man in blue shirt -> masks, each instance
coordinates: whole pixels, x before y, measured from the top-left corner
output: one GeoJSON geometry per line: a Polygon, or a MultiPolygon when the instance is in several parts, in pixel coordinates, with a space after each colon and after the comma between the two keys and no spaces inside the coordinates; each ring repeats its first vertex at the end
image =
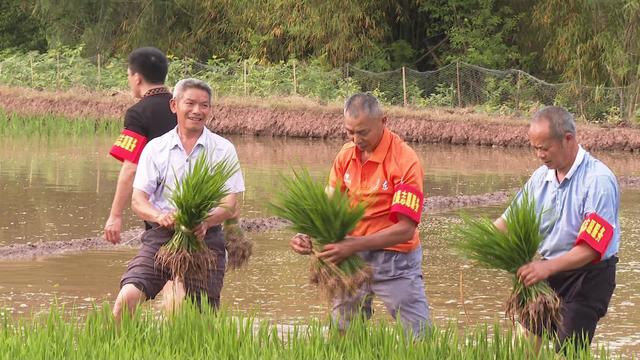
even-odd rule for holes
{"type": "MultiPolygon", "coordinates": [[[[525,184],[525,189],[535,198],[537,211],[542,217],[540,232],[546,236],[539,249],[543,260],[535,260],[523,266],[516,273],[527,287],[541,281],[547,281],[561,299],[562,324],[553,324],[548,331],[557,336],[556,349],[560,349],[565,340],[572,338],[576,346],[589,345],[592,339],[599,319],[605,315],[615,286],[615,274],[620,238],[620,229],[618,217],[619,205],[619,188],[616,178],[609,168],[586,151],[577,143],[574,117],[563,108],[548,106],[537,112],[530,123],[528,137],[536,155],[543,163],[525,184]]],[[[505,214],[494,222],[498,228],[506,231],[505,214]]],[[[539,329],[530,329],[539,336],[539,329]]],[[[515,201],[519,201],[520,193],[515,201]]]]}

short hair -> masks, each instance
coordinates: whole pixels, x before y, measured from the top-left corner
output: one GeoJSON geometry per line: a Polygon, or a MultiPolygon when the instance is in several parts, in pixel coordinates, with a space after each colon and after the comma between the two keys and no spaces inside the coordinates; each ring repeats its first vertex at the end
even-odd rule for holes
{"type": "Polygon", "coordinates": [[[530,123],[536,123],[542,120],[546,120],[549,124],[551,136],[556,139],[561,139],[566,133],[570,133],[574,136],[576,136],[576,128],[574,116],[564,108],[556,106],[545,106],[545,107],[537,111],[534,115],[530,123]]]}
{"type": "Polygon", "coordinates": [[[173,99],[176,100],[182,97],[184,92],[189,89],[193,88],[202,90],[207,92],[209,98],[209,102],[211,102],[212,90],[210,86],[205,82],[201,80],[193,78],[187,78],[179,81],[176,84],[173,90],[173,99]]]}
{"type": "Polygon", "coordinates": [[[362,115],[376,118],[384,116],[379,102],[376,97],[368,93],[358,93],[349,97],[346,101],[344,107],[344,117],[348,116],[352,118],[356,118],[362,115]]]}
{"type": "Polygon", "coordinates": [[[128,57],[128,66],[132,73],[137,73],[141,75],[145,81],[151,84],[164,84],[168,71],[168,62],[167,58],[162,51],[154,47],[142,47],[131,52],[128,57]]]}

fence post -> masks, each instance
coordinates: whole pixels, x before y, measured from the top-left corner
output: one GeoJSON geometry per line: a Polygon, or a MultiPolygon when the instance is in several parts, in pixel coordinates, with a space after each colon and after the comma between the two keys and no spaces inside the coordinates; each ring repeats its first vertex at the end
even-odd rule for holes
{"type": "Polygon", "coordinates": [[[458,107],[462,107],[462,102],[461,91],[460,80],[459,61],[456,61],[456,73],[457,87],[458,107]]]}
{"type": "Polygon", "coordinates": [[[244,60],[243,65],[243,75],[244,93],[245,98],[247,95],[247,62],[248,61],[244,60]]]}
{"type": "Polygon", "coordinates": [[[60,53],[56,52],[56,90],[59,90],[60,86],[59,87],[60,79],[60,71],[59,58],[59,54],[60,53]]]}
{"type": "Polygon", "coordinates": [[[582,61],[580,61],[580,53],[578,53],[578,106],[580,109],[580,116],[584,116],[584,106],[582,102],[582,61]]]}
{"type": "Polygon", "coordinates": [[[402,76],[403,94],[403,106],[406,107],[407,105],[407,97],[406,78],[406,69],[404,65],[402,68],[402,76]]]}
{"type": "Polygon", "coordinates": [[[99,90],[101,86],[101,55],[99,54],[97,54],[97,86],[99,90]]]}
{"type": "Polygon", "coordinates": [[[31,84],[32,89],[34,86],[34,78],[33,61],[33,57],[31,54],[29,57],[30,62],[30,66],[31,84]]]}
{"type": "Polygon", "coordinates": [[[294,59],[293,64],[293,89],[294,95],[297,95],[298,91],[297,90],[297,81],[296,66],[296,62],[294,59]]]}
{"type": "Polygon", "coordinates": [[[517,112],[518,111],[520,110],[519,105],[520,101],[521,83],[521,72],[519,71],[517,71],[517,83],[516,102],[515,107],[517,112]]]}

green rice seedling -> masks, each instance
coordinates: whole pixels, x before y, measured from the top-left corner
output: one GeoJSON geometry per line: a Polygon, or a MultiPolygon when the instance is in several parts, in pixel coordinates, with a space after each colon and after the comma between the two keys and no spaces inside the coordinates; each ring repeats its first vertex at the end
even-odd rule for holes
{"type": "Polygon", "coordinates": [[[120,131],[121,125],[120,121],[108,119],[76,118],[70,118],[62,116],[46,114],[34,115],[23,115],[15,113],[7,113],[0,110],[0,136],[37,136],[49,138],[68,136],[74,137],[91,136],[100,134],[109,135],[115,135],[120,131]]]}
{"type": "MultiPolygon", "coordinates": [[[[409,336],[400,325],[386,322],[356,321],[344,335],[335,327],[327,328],[323,322],[310,320],[287,326],[241,313],[231,312],[224,307],[215,312],[211,306],[199,306],[189,300],[172,317],[163,317],[146,307],[132,314],[125,312],[119,324],[113,319],[109,305],[97,306],[85,313],[72,309],[67,310],[53,305],[48,314],[29,318],[3,318],[0,330],[0,359],[180,359],[184,358],[247,359],[428,359],[438,360],[455,359],[463,360],[490,359],[502,360],[559,359],[552,346],[543,347],[537,355],[532,355],[532,347],[525,337],[515,335],[511,329],[503,329],[499,324],[489,325],[481,324],[461,332],[455,325],[433,326],[425,336],[418,338],[409,336]]],[[[589,349],[576,349],[567,352],[563,359],[598,359],[605,360],[622,356],[612,356],[600,345],[591,356],[589,349]]]]}
{"type": "Polygon", "coordinates": [[[540,232],[541,214],[536,214],[535,199],[530,196],[527,191],[523,191],[519,201],[513,201],[506,216],[507,233],[500,231],[490,219],[484,218],[473,219],[463,215],[463,225],[456,228],[456,233],[461,239],[457,246],[463,256],[475,261],[486,268],[503,270],[511,274],[513,278],[513,285],[511,293],[507,301],[505,314],[513,321],[517,318],[522,324],[532,329],[548,329],[553,324],[561,324],[560,305],[560,300],[547,283],[543,281],[527,287],[518,278],[516,274],[520,267],[534,260],[544,236],[540,232]]]}
{"type": "Polygon", "coordinates": [[[323,294],[330,299],[352,294],[362,285],[370,280],[371,270],[364,260],[356,255],[350,256],[337,265],[319,258],[317,254],[325,245],[341,241],[349,233],[353,230],[365,213],[365,203],[352,204],[347,194],[337,190],[330,195],[325,192],[325,186],[321,183],[313,180],[307,170],[294,171],[292,177],[281,176],[284,187],[283,191],[277,194],[277,200],[270,205],[274,214],[290,221],[292,230],[311,236],[312,242],[311,282],[317,284],[323,294]]]}
{"type": "Polygon", "coordinates": [[[238,269],[247,264],[252,254],[253,246],[253,242],[248,238],[246,236],[237,219],[229,219],[224,222],[223,228],[225,243],[225,247],[227,251],[227,257],[226,270],[232,270],[238,269]]]}
{"type": "Polygon", "coordinates": [[[211,210],[220,205],[221,200],[229,194],[226,183],[239,169],[238,164],[225,159],[212,165],[207,162],[207,154],[203,151],[195,161],[193,167],[186,172],[181,180],[176,178],[176,184],[171,196],[170,201],[176,210],[175,219],[175,233],[169,242],[162,246],[156,255],[156,262],[169,270],[174,280],[183,281],[187,275],[197,283],[206,284],[209,270],[215,268],[216,264],[217,254],[208,248],[204,242],[197,239],[193,232],[196,227],[205,220],[211,210]]]}

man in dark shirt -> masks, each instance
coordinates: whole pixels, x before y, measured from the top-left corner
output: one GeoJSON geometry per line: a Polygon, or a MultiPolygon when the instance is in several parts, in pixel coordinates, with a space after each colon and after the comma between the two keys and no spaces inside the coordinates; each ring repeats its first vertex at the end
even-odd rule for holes
{"type": "Polygon", "coordinates": [[[128,57],[128,82],[132,95],[141,100],[126,111],[123,130],[111,149],[110,154],[123,163],[120,171],[109,217],[104,228],[106,240],[115,244],[121,242],[122,220],[122,214],[125,207],[130,201],[132,194],[132,185],[140,155],[147,142],[166,133],[177,126],[175,114],[171,112],[169,105],[172,94],[164,85],[165,80],[168,70],[168,61],[166,57],[159,49],[151,47],[145,47],[134,50],[128,57]]]}

